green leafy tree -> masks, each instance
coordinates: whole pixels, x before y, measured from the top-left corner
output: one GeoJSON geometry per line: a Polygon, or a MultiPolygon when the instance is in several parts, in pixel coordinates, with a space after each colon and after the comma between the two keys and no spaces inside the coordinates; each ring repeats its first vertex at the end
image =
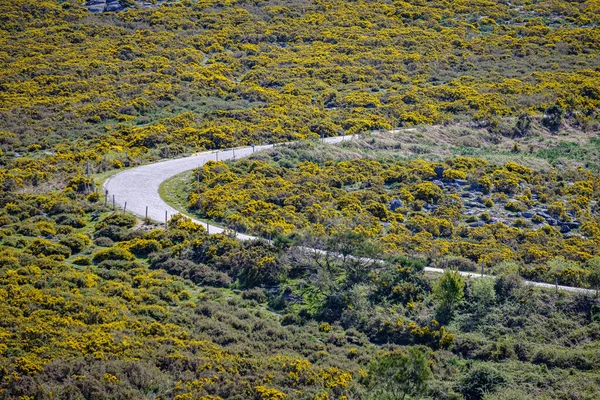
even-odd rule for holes
{"type": "Polygon", "coordinates": [[[564,114],[564,110],[558,105],[552,105],[546,109],[544,115],[542,119],[542,124],[550,130],[555,132],[559,130],[564,114]]]}
{"type": "Polygon", "coordinates": [[[576,263],[561,256],[558,256],[548,262],[548,270],[549,278],[555,282],[558,291],[558,284],[580,285],[582,278],[585,274],[585,271],[576,263]]]}
{"type": "Polygon", "coordinates": [[[466,400],[482,400],[487,393],[492,393],[497,390],[500,386],[504,384],[506,380],[503,375],[493,368],[485,364],[473,366],[468,374],[464,376],[459,386],[460,391],[464,396],[466,400]]]}
{"type": "Polygon", "coordinates": [[[432,294],[437,303],[438,320],[446,321],[451,318],[455,310],[464,300],[464,292],[465,282],[461,275],[456,271],[446,271],[438,281],[434,285],[432,294]]]}
{"type": "Polygon", "coordinates": [[[473,305],[478,312],[483,312],[495,303],[496,299],[495,284],[495,280],[492,278],[486,278],[482,277],[473,281],[471,285],[471,294],[474,301],[473,305]]]}
{"type": "Polygon", "coordinates": [[[370,240],[365,235],[351,231],[348,231],[331,236],[327,242],[326,249],[337,257],[341,262],[341,267],[346,273],[346,284],[349,286],[364,281],[367,277],[375,260],[382,251],[370,240]]]}
{"type": "Polygon", "coordinates": [[[405,399],[407,395],[413,397],[421,396],[427,390],[427,383],[430,378],[431,373],[425,353],[416,348],[410,348],[406,351],[395,351],[384,355],[380,357],[371,364],[369,368],[369,377],[370,399],[405,399]]]}
{"type": "Polygon", "coordinates": [[[600,257],[596,256],[588,261],[587,265],[588,267],[589,273],[587,277],[587,280],[591,288],[596,289],[596,295],[597,297],[600,287],[600,257]]]}
{"type": "Polygon", "coordinates": [[[514,132],[514,136],[519,137],[523,137],[528,135],[530,131],[531,125],[531,117],[526,113],[521,113],[518,117],[515,127],[514,132]]]}

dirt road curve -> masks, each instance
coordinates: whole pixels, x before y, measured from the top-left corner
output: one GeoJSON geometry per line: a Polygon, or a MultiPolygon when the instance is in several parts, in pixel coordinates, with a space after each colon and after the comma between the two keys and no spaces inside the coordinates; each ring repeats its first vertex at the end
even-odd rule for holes
{"type": "MultiPolygon", "coordinates": [[[[198,167],[211,160],[226,160],[245,157],[255,152],[273,148],[273,145],[263,145],[254,147],[247,147],[198,153],[192,156],[164,161],[129,169],[121,172],[108,179],[103,186],[108,191],[109,203],[114,198],[117,205],[122,208],[126,205],[126,210],[131,212],[141,217],[145,217],[147,206],[148,218],[164,223],[166,214],[168,219],[179,212],[164,201],[159,194],[160,185],[166,180],[178,174],[198,167]]],[[[322,139],[327,143],[333,144],[348,140],[352,140],[352,136],[341,136],[322,139]]],[[[563,286],[559,286],[559,289],[572,292],[589,293],[595,293],[588,289],[563,286]]],[[[556,288],[551,284],[527,281],[527,284],[539,287],[550,288],[556,288]]],[[[224,232],[222,228],[210,225],[209,230],[211,234],[224,232]]],[[[255,237],[237,233],[237,238],[241,240],[248,240],[255,239],[255,237]]],[[[482,275],[469,272],[461,272],[461,275],[474,278],[480,277],[482,275]]],[[[440,273],[444,270],[427,267],[426,272],[440,273]]],[[[203,222],[195,220],[193,221],[206,226],[203,222]]]]}
{"type": "MultiPolygon", "coordinates": [[[[126,205],[126,210],[144,218],[148,206],[148,217],[154,221],[165,222],[165,211],[169,219],[179,212],[164,201],[159,194],[159,187],[166,180],[178,174],[198,167],[211,160],[226,160],[245,157],[255,152],[273,148],[273,144],[254,147],[247,147],[198,153],[192,156],[164,161],[146,165],[126,170],[115,175],[107,180],[104,185],[105,190],[108,190],[109,202],[114,198],[117,205],[122,208],[126,205]]],[[[324,138],[325,143],[338,143],[345,140],[351,140],[350,136],[324,138]]],[[[224,229],[210,225],[210,233],[221,233],[224,229]]],[[[238,234],[238,238],[243,240],[254,239],[250,236],[238,234]]]]}

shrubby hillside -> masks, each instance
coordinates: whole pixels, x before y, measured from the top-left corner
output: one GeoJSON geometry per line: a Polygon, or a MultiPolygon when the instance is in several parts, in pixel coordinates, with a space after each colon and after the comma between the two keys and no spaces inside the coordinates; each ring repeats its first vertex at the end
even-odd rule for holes
{"type": "MultiPolygon", "coordinates": [[[[0,389],[3,398],[75,398],[120,399],[126,398],[337,399],[397,398],[401,393],[443,399],[499,399],[528,398],[597,398],[600,379],[598,372],[598,300],[590,296],[541,291],[524,285],[509,268],[495,281],[485,279],[468,281],[450,272],[440,278],[422,274],[429,260],[396,256],[377,264],[348,257],[333,257],[331,251],[381,257],[374,242],[347,230],[332,235],[324,244],[325,254],[305,253],[284,240],[241,243],[228,235],[207,235],[203,228],[177,216],[166,229],[145,224],[122,212],[113,212],[79,197],[2,194],[0,198],[0,389]],[[401,378],[394,372],[408,368],[415,373],[401,378]]],[[[589,259],[590,266],[600,276],[600,258],[589,259]]]]}
{"type": "Polygon", "coordinates": [[[173,1],[146,8],[127,0],[125,12],[91,13],[76,0],[13,0],[0,2],[0,398],[13,399],[398,399],[600,399],[599,299],[590,292],[580,294],[539,290],[524,283],[524,278],[596,288],[600,285],[599,143],[599,2],[546,0],[480,1],[197,0],[173,1]],[[236,162],[211,162],[186,175],[184,188],[168,182],[169,196],[188,205],[188,213],[273,240],[239,241],[232,235],[209,235],[203,228],[178,215],[165,227],[106,206],[100,183],[123,168],[201,150],[292,140],[301,142],[236,162]],[[344,133],[363,135],[337,147],[323,146],[317,139],[344,133]],[[483,269],[497,278],[467,279],[453,271],[483,269]],[[426,266],[447,268],[443,275],[427,275],[426,266]],[[413,129],[378,134],[398,127],[413,129]]]}
{"type": "Polygon", "coordinates": [[[143,159],[171,156],[194,150],[364,131],[419,124],[435,124],[465,119],[484,126],[497,124],[500,116],[546,113],[548,126],[558,129],[564,117],[586,129],[594,123],[600,98],[598,64],[598,1],[417,1],[259,1],[187,1],[167,3],[158,8],[126,10],[120,13],[91,14],[75,1],[16,0],[0,4],[0,91],[0,147],[2,151],[0,181],[8,189],[75,173],[87,159],[95,171],[126,166],[143,159]]]}
{"type": "MultiPolygon", "coordinates": [[[[600,196],[600,181],[597,175],[583,168],[537,171],[511,160],[497,164],[478,158],[460,156],[433,163],[420,158],[405,160],[378,157],[376,151],[362,158],[360,147],[376,146],[377,137],[373,137],[360,144],[348,142],[344,149],[336,153],[333,147],[325,148],[320,143],[308,142],[282,147],[268,155],[258,155],[232,164],[211,161],[193,173],[189,188],[189,206],[202,217],[216,221],[241,232],[247,232],[268,238],[280,236],[292,241],[325,241],[328,237],[351,232],[377,244],[382,252],[392,255],[422,256],[439,265],[451,265],[467,271],[491,270],[507,261],[516,263],[513,268],[527,278],[579,286],[586,282],[586,265],[600,250],[600,209],[596,199],[600,196]],[[343,159],[349,155],[360,158],[343,159]]],[[[383,147],[388,135],[382,135],[383,147]]],[[[398,140],[391,147],[402,146],[398,140]]]]}

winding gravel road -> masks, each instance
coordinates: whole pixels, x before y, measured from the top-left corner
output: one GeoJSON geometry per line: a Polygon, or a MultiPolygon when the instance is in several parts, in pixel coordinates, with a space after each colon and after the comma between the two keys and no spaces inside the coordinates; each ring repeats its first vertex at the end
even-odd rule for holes
{"type": "MultiPolygon", "coordinates": [[[[160,197],[159,192],[160,184],[177,174],[197,168],[208,161],[225,160],[246,157],[255,152],[273,148],[273,145],[260,145],[262,146],[248,147],[203,152],[187,157],[168,160],[137,167],[123,171],[109,178],[104,184],[104,188],[108,191],[109,203],[114,195],[116,205],[127,210],[141,217],[145,217],[147,208],[148,218],[161,222],[165,222],[165,212],[168,219],[180,212],[169,205],[160,197]]],[[[352,136],[340,136],[322,139],[326,143],[333,144],[352,139],[352,136]]],[[[210,224],[209,229],[210,233],[222,233],[224,229],[210,224]]],[[[237,238],[244,240],[256,239],[254,237],[237,233],[237,238]]],[[[206,226],[206,223],[193,219],[197,223],[206,226]]]]}
{"type": "MultiPolygon", "coordinates": [[[[114,195],[115,204],[141,217],[147,216],[153,220],[162,222],[180,212],[169,205],[162,199],[159,193],[160,186],[163,182],[176,175],[199,167],[208,161],[236,159],[248,156],[255,152],[262,151],[273,148],[273,145],[260,145],[262,146],[248,147],[202,152],[188,157],[173,159],[141,166],[123,171],[109,178],[103,185],[111,202],[114,195]]],[[[595,294],[594,290],[559,285],[557,289],[572,292],[595,294]]],[[[354,136],[347,135],[322,139],[325,143],[334,144],[347,140],[353,140],[354,136]]],[[[555,285],[537,282],[525,281],[526,284],[542,288],[555,289],[555,285]]],[[[222,233],[225,229],[212,225],[208,225],[209,232],[213,234],[222,233]]],[[[460,272],[461,275],[472,278],[478,278],[483,275],[470,272],[460,272]]],[[[241,240],[249,240],[256,239],[256,237],[238,233],[236,237],[241,240]]],[[[426,267],[424,271],[436,273],[443,273],[444,269],[426,267]]],[[[207,226],[207,223],[191,218],[194,222],[207,226]]],[[[305,250],[321,253],[321,250],[312,249],[305,250]]]]}

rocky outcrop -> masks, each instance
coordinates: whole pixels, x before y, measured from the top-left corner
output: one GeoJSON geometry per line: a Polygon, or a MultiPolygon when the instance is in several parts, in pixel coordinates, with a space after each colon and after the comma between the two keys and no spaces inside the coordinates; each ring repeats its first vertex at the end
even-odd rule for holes
{"type": "Polygon", "coordinates": [[[105,11],[106,5],[106,0],[91,0],[84,4],[84,6],[91,12],[96,13],[100,13],[105,11]]]}
{"type": "Polygon", "coordinates": [[[123,7],[123,6],[119,0],[106,0],[106,5],[105,12],[117,12],[121,11],[127,7],[123,7]]]}
{"type": "MultiPolygon", "coordinates": [[[[123,11],[131,7],[131,5],[124,5],[121,0],[88,0],[84,5],[89,11],[93,13],[114,12],[118,12],[123,11]]],[[[144,1],[136,1],[137,6],[141,8],[150,8],[159,6],[166,1],[156,1],[156,3],[144,1]]],[[[129,4],[131,2],[126,2],[129,4]]]]}

